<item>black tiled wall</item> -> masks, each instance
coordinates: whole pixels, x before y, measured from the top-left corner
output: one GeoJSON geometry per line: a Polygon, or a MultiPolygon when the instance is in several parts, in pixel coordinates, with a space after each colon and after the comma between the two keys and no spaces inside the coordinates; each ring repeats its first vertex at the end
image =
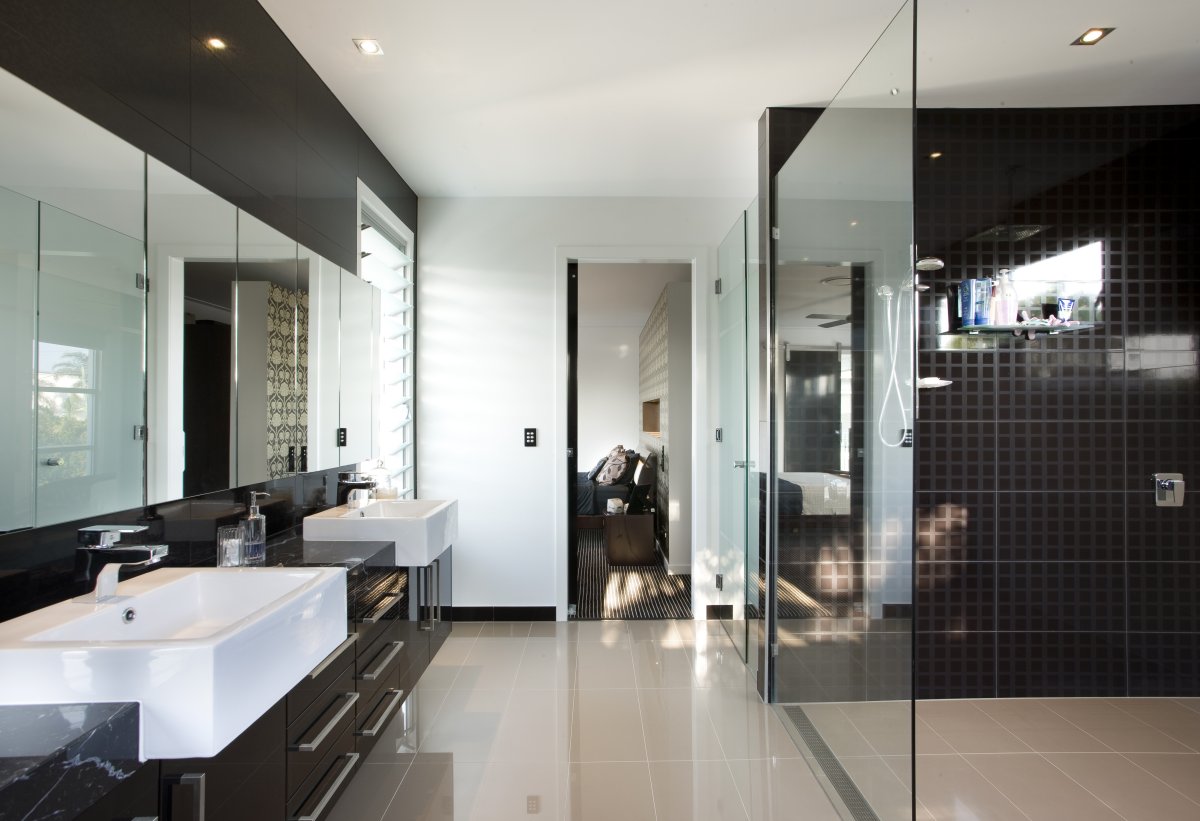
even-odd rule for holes
{"type": "Polygon", "coordinates": [[[175,0],[137,3],[114,0],[63,0],[50,3],[6,3],[0,19],[0,66],[344,268],[357,269],[357,181],[359,177],[415,232],[418,198],[256,0],[175,0]],[[229,44],[225,51],[212,51],[203,41],[216,34],[229,44]]]}
{"type": "Polygon", "coordinates": [[[917,435],[917,694],[923,698],[1200,694],[1200,498],[1190,497],[1183,508],[1155,507],[1150,474],[1171,471],[1200,479],[1200,280],[1195,273],[1200,231],[1200,189],[1195,162],[1200,146],[1200,107],[1037,110],[919,110],[915,214],[918,253],[944,258],[946,270],[925,279],[938,291],[952,281],[988,276],[1100,241],[1104,242],[1103,326],[1085,333],[1022,340],[1002,336],[971,350],[939,350],[931,293],[921,300],[920,373],[954,379],[952,387],[922,393],[917,435]],[[969,240],[997,224],[1041,224],[1047,228],[1021,243],[969,240]]]}

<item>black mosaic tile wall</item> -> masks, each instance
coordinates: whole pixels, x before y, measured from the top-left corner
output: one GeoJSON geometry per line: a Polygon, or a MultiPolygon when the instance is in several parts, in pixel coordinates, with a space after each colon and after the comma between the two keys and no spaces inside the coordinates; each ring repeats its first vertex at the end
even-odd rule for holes
{"type": "Polygon", "coordinates": [[[916,437],[917,693],[920,698],[1055,696],[1200,695],[1200,495],[1178,508],[1155,507],[1150,474],[1172,470],[1200,483],[1200,277],[1196,273],[1200,232],[1200,107],[1038,110],[923,110],[918,113],[916,217],[917,253],[945,259],[946,270],[922,279],[935,287],[920,303],[920,373],[954,380],[952,387],[922,392],[916,437]],[[934,294],[949,284],[1042,260],[1099,241],[1103,243],[1102,327],[1078,334],[1022,340],[1010,336],[948,344],[935,334],[934,294]],[[1043,231],[1021,242],[970,239],[994,225],[1044,225],[1043,231]]]}

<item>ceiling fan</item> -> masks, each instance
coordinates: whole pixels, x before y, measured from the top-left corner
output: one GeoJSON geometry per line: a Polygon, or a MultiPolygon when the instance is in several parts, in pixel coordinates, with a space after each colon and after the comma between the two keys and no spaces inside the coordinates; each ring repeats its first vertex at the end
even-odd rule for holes
{"type": "Polygon", "coordinates": [[[817,327],[824,328],[831,328],[851,323],[851,315],[814,314],[810,314],[805,318],[809,319],[832,320],[822,323],[817,327]]]}

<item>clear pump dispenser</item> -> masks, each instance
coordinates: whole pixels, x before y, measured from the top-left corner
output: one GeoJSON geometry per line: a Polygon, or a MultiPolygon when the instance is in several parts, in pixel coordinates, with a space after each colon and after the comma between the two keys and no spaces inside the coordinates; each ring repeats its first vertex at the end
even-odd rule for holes
{"type": "Polygon", "coordinates": [[[239,528],[242,532],[243,540],[243,565],[265,565],[266,519],[260,511],[258,504],[258,497],[270,498],[268,493],[251,491],[249,513],[246,519],[240,523],[239,528]]]}

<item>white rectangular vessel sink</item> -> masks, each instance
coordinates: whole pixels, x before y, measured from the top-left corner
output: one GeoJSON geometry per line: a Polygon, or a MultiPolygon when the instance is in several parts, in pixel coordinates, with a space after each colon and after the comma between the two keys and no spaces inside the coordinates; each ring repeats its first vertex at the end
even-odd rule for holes
{"type": "Polygon", "coordinates": [[[303,521],[303,534],[306,539],[337,541],[393,541],[395,545],[395,565],[399,567],[428,565],[457,539],[457,500],[379,500],[356,509],[343,505],[306,517],[303,521]]]}
{"type": "Polygon", "coordinates": [[[285,695],[347,637],[345,568],[325,568],[164,568],[118,584],[117,596],[96,605],[69,600],[0,624],[0,703],[25,704],[138,701],[141,705],[141,749],[143,759],[213,757],[285,695]]]}

